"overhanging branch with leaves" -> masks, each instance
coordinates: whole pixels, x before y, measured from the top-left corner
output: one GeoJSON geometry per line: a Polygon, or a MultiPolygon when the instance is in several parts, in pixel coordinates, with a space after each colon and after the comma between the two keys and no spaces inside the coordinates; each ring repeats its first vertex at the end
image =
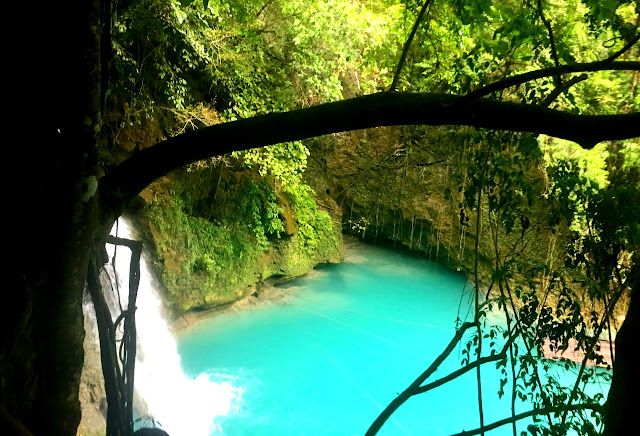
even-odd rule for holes
{"type": "MultiPolygon", "coordinates": [[[[101,198],[116,211],[154,180],[181,166],[206,158],[231,152],[309,138],[328,134],[382,126],[407,125],[462,125],[482,128],[544,134],[576,142],[587,149],[602,141],[627,139],[640,136],[640,113],[612,115],[579,115],[529,104],[493,101],[482,99],[464,102],[467,97],[443,94],[417,94],[384,92],[287,112],[275,113],[214,125],[173,137],[138,153],[111,170],[101,181],[101,198]]],[[[634,66],[640,70],[640,62],[633,62],[634,66]]],[[[573,71],[585,71],[575,67],[573,71]]],[[[546,70],[547,75],[554,73],[546,70]]]]}

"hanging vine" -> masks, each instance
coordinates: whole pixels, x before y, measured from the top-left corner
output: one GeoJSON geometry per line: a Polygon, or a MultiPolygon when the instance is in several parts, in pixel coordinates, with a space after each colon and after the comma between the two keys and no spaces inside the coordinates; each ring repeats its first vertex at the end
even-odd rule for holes
{"type": "Polygon", "coordinates": [[[108,406],[106,436],[131,436],[133,432],[133,402],[136,347],[136,334],[135,315],[137,294],[140,277],[140,260],[142,249],[142,242],[117,237],[109,235],[105,242],[117,246],[112,260],[114,268],[118,246],[125,246],[131,250],[131,258],[129,268],[129,288],[126,309],[122,309],[117,278],[115,283],[108,282],[116,288],[120,312],[114,320],[105,298],[100,278],[101,274],[106,274],[104,266],[108,260],[104,246],[94,251],[90,265],[87,285],[94,306],[98,328],[102,366],[108,406]]]}

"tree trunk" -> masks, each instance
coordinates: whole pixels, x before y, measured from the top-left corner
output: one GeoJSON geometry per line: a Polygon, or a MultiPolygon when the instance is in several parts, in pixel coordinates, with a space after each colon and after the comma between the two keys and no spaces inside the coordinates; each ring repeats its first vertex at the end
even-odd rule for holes
{"type": "MultiPolygon", "coordinates": [[[[636,351],[633,346],[640,334],[639,314],[640,306],[638,300],[638,289],[636,288],[632,293],[630,304],[626,318],[616,337],[615,362],[612,381],[606,406],[606,423],[604,436],[616,436],[629,434],[629,429],[635,428],[637,401],[635,388],[640,385],[640,379],[638,369],[634,363],[636,351]]],[[[640,256],[636,256],[636,261],[640,260],[640,256]]]]}
{"type": "MultiPolygon", "coordinates": [[[[80,419],[78,391],[83,360],[83,325],[82,300],[89,250],[94,243],[94,232],[99,226],[98,203],[93,182],[96,178],[96,149],[100,133],[101,73],[99,37],[101,1],[94,0],[86,2],[45,2],[31,6],[37,10],[29,15],[29,25],[14,35],[20,41],[37,42],[11,47],[15,52],[5,56],[10,61],[14,80],[6,86],[13,104],[7,107],[11,112],[6,126],[20,135],[10,143],[12,160],[2,171],[6,181],[5,213],[11,224],[5,230],[4,249],[10,256],[9,281],[0,310],[0,406],[4,409],[0,417],[0,433],[19,424],[34,434],[75,435],[80,419]]],[[[20,10],[6,16],[18,17],[25,14],[24,3],[20,10]]]]}

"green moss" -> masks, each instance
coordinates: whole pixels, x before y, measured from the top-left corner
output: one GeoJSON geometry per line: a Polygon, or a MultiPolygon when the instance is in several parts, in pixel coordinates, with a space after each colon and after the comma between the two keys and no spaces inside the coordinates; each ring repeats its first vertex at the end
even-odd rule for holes
{"type": "Polygon", "coordinates": [[[316,205],[311,188],[305,185],[289,186],[285,192],[290,203],[296,229],[293,235],[285,235],[283,221],[283,206],[278,202],[275,190],[267,183],[263,181],[257,183],[248,183],[237,190],[236,206],[219,219],[211,220],[191,215],[194,211],[191,202],[201,200],[176,192],[165,198],[159,197],[147,206],[147,213],[156,242],[158,256],[163,265],[163,281],[169,293],[168,300],[178,313],[195,307],[214,306],[233,301],[241,297],[248,286],[273,275],[297,276],[307,272],[320,262],[340,260],[341,240],[340,228],[333,223],[330,216],[316,205]],[[189,198],[189,205],[183,198],[189,198]]]}
{"type": "Polygon", "coordinates": [[[155,202],[148,206],[148,217],[158,231],[157,246],[159,256],[164,262],[163,280],[169,292],[171,302],[180,310],[187,310],[195,306],[221,304],[238,298],[237,289],[241,289],[256,281],[255,265],[263,250],[252,240],[252,236],[246,229],[237,229],[233,231],[225,223],[213,223],[205,219],[187,215],[184,211],[185,204],[179,196],[175,195],[167,201],[155,202]]]}
{"type": "Polygon", "coordinates": [[[285,191],[290,201],[291,207],[296,220],[296,227],[300,246],[299,249],[311,255],[316,254],[325,255],[325,257],[331,257],[335,250],[339,248],[339,239],[341,238],[336,236],[336,230],[331,218],[328,213],[319,209],[314,199],[314,191],[308,185],[300,184],[289,186],[285,191]]]}

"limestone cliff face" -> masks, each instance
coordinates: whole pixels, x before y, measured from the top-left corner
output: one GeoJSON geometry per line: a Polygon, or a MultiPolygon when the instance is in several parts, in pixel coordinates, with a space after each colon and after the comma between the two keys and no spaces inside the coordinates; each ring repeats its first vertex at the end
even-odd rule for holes
{"type": "MultiPolygon", "coordinates": [[[[305,179],[321,197],[330,197],[341,207],[343,231],[370,242],[389,243],[419,252],[428,259],[446,264],[471,276],[474,271],[477,215],[474,208],[463,207],[466,170],[469,164],[467,151],[459,138],[446,127],[387,127],[340,134],[309,141],[311,154],[305,179]]],[[[492,228],[484,214],[480,222],[479,257],[480,282],[490,281],[493,264],[494,242],[492,238],[492,228]]],[[[562,254],[554,250],[555,236],[541,226],[533,226],[528,230],[527,251],[541,259],[562,254]]],[[[503,246],[517,245],[521,228],[508,235],[501,235],[503,246]]],[[[532,211],[543,213],[542,204],[533,204],[532,211]]]]}
{"type": "MultiPolygon", "coordinates": [[[[450,162],[455,156],[453,150],[427,144],[432,138],[424,138],[425,144],[412,143],[408,146],[404,128],[380,128],[371,130],[346,133],[316,140],[310,145],[311,154],[309,167],[304,178],[323,197],[330,198],[341,206],[343,231],[370,242],[398,244],[412,250],[420,252],[427,258],[466,270],[472,264],[471,251],[473,247],[473,236],[466,225],[460,222],[458,199],[449,194],[452,188],[450,162]]],[[[430,134],[437,138],[438,132],[430,134]]]]}
{"type": "MultiPolygon", "coordinates": [[[[341,208],[329,200],[315,203],[316,195],[303,183],[286,183],[235,156],[226,155],[195,163],[155,181],[140,194],[138,203],[133,205],[139,224],[147,230],[148,245],[155,248],[156,266],[166,288],[166,300],[175,317],[196,308],[210,308],[242,298],[251,286],[272,276],[292,277],[306,273],[319,263],[341,261],[341,208]]],[[[121,108],[116,99],[108,116],[109,123],[117,127],[112,147],[101,150],[100,161],[107,167],[118,163],[136,151],[153,145],[166,137],[183,132],[186,125],[191,127],[220,123],[219,115],[215,110],[205,107],[198,108],[197,114],[157,111],[147,115],[134,123],[127,116],[131,110],[125,102],[121,108]]]]}

